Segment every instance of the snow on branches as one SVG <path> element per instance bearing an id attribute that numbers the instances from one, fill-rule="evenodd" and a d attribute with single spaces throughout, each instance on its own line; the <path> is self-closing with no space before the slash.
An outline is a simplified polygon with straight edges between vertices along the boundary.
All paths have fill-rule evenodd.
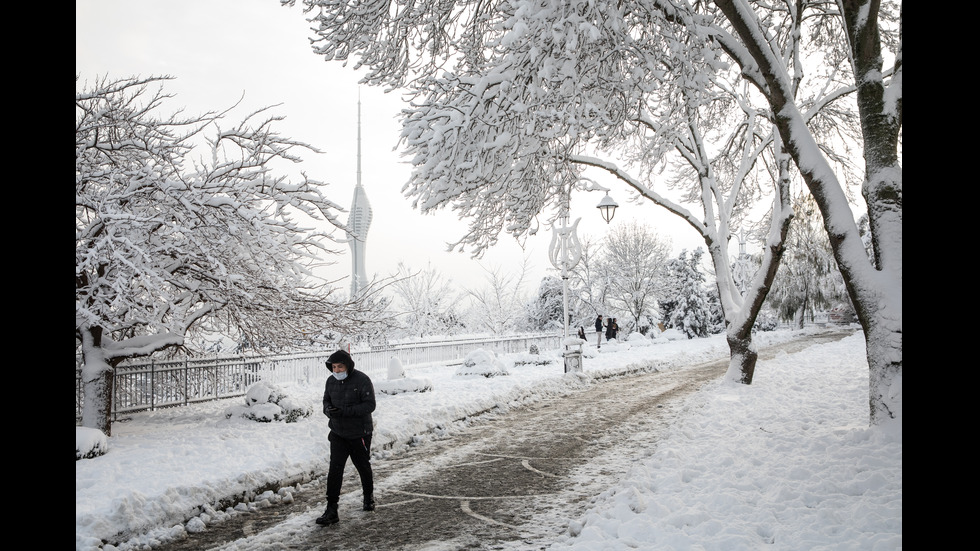
<path id="1" fill-rule="evenodd" d="M 190 116 L 164 113 L 170 96 L 162 92 L 166 77 L 102 79 L 76 93 L 76 333 L 98 333 L 92 344 L 103 349 L 106 361 L 144 355 L 181 344 L 191 328 L 247 338 L 252 342 L 284 343 L 301 335 L 343 323 L 347 328 L 367 318 L 360 306 L 333 299 L 332 290 L 317 280 L 312 267 L 330 253 L 331 233 L 342 226 L 334 214 L 343 210 L 323 195 L 324 183 L 305 178 L 296 183 L 273 173 L 271 164 L 278 159 L 298 164 L 300 151 L 316 151 L 312 146 L 280 136 L 272 127 L 280 118 L 261 108 L 230 129 L 220 126 L 227 112 Z M 198 158 L 191 157 L 199 146 L 206 152 Z"/>

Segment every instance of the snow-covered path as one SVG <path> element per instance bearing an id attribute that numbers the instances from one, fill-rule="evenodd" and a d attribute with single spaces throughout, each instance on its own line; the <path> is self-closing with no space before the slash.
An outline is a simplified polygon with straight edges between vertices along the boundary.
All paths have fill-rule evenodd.
<path id="1" fill-rule="evenodd" d="M 708 382 L 704 390 L 691 394 L 658 446 L 645 430 L 637 430 L 632 446 L 610 445 L 606 454 L 581 463 L 581 479 L 587 482 L 626 472 L 617 483 L 596 491 L 585 514 L 553 520 L 569 528 L 549 545 L 548 550 L 721 549 L 728 551 L 819 549 L 885 550 L 902 548 L 902 427 L 868 427 L 868 369 L 862 333 L 853 325 L 844 339 L 760 359 L 752 386 Z M 142 413 L 115 424 L 106 456 L 76 462 L 76 551 L 130 551 L 153 548 L 229 528 L 228 549 L 250 545 L 242 536 L 267 537 L 281 529 L 281 543 L 294 539 L 289 530 L 305 533 L 319 527 L 309 524 L 320 511 L 323 489 L 312 482 L 324 472 L 327 460 L 325 415 L 314 415 L 295 423 L 258 423 L 225 414 L 232 404 L 228 400 Z M 526 407 L 593 386 L 616 384 L 645 364 L 667 374 L 679 368 L 728 358 L 723 334 L 703 339 L 605 344 L 600 352 L 587 345 L 582 374 L 562 374 L 561 359 L 548 351 L 534 358 L 544 363 L 526 363 L 527 357 L 501 356 L 509 375 L 489 378 L 453 375 L 453 369 L 435 365 L 406 367 L 406 376 L 432 380 L 432 391 L 380 396 L 373 450 L 378 473 L 406 469 L 404 479 L 426 463 L 401 459 L 433 449 L 447 438 L 476 429 L 475 420 L 509 419 Z M 801 331 L 776 331 L 756 335 L 759 349 L 818 336 L 830 330 L 814 327 Z M 322 392 L 322 378 L 317 385 L 285 387 L 289 397 L 316 405 Z M 502 522 L 496 511 L 485 511 L 471 500 L 466 506 L 475 514 Z M 286 481 L 287 488 L 261 493 L 258 489 Z M 345 486 L 357 500 L 356 479 Z M 349 523 L 361 512 L 347 509 Z M 225 499 L 245 495 L 244 503 Z M 530 468 L 547 472 L 528 459 Z M 637 449 L 637 458 L 622 451 Z M 385 507 L 399 502 L 386 497 Z"/>
<path id="2" fill-rule="evenodd" d="M 620 484 L 636 461 L 656 447 L 655 442 L 677 414 L 687 396 L 726 371 L 727 360 L 721 360 L 657 372 L 654 364 L 632 366 L 633 374 L 584 379 L 579 387 L 541 395 L 532 405 L 505 405 L 475 420 L 469 419 L 441 432 L 441 436 L 396 456 L 375 462 L 376 494 L 380 505 L 376 513 L 360 512 L 360 486 L 353 468 L 347 470 L 339 525 L 321 528 L 313 523 L 324 507 L 322 484 L 317 480 L 292 495 L 292 503 L 240 516 L 232 521 L 163 547 L 159 551 L 218 549 L 241 551 L 343 549 L 350 551 L 446 549 L 525 550 L 543 548 L 568 529 L 568 519 L 582 516 L 594 496 Z M 796 341 L 765 350 L 765 356 L 801 346 Z M 840 334 L 821 338 L 839 339 Z"/>

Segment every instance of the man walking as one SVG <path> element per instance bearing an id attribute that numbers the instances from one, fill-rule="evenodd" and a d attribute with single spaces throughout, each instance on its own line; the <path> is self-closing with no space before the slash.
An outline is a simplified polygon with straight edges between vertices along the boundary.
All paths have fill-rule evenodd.
<path id="1" fill-rule="evenodd" d="M 339 522 L 338 506 L 346 461 L 350 458 L 360 477 L 363 493 L 363 511 L 375 511 L 375 502 L 373 494 L 373 474 L 370 462 L 370 447 L 373 430 L 372 413 L 376 407 L 373 385 L 368 375 L 354 369 L 355 362 L 345 350 L 338 350 L 329 357 L 326 363 L 331 372 L 326 381 L 323 399 L 323 411 L 329 418 L 330 458 L 327 479 L 327 506 L 324 514 L 316 519 L 316 524 L 327 525 Z"/>

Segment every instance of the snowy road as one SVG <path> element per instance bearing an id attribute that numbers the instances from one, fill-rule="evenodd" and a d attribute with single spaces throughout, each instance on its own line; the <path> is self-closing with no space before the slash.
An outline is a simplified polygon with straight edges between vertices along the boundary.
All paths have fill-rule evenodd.
<path id="1" fill-rule="evenodd" d="M 543 549 L 588 509 L 591 499 L 624 477 L 634 461 L 652 452 L 664 428 L 682 411 L 684 397 L 724 373 L 728 361 L 716 361 L 679 370 L 604 379 L 586 390 L 543 400 L 527 407 L 507 409 L 486 415 L 443 437 L 430 440 L 404 453 L 374 462 L 377 512 L 360 512 L 361 493 L 355 470 L 349 464 L 340 505 L 341 523 L 325 528 L 313 523 L 325 505 L 322 485 L 317 481 L 295 491 L 293 503 L 273 506 L 240 516 L 158 549 L 167 551 L 212 549 L 231 550 L 430 550 L 516 550 Z M 760 360 L 781 351 L 794 351 L 815 343 L 839 339 L 851 332 L 819 334 L 760 350 Z"/>

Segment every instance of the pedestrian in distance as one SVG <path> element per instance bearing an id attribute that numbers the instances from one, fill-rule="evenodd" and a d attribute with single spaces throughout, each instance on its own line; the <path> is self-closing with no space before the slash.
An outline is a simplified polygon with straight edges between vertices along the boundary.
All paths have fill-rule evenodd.
<path id="1" fill-rule="evenodd" d="M 597 348 L 601 348 L 601 343 L 603 332 L 603 317 L 600 313 L 595 320 L 595 328 L 597 335 Z"/>
<path id="2" fill-rule="evenodd" d="M 606 341 L 615 340 L 618 338 L 618 322 L 616 318 L 608 318 L 606 325 Z"/>
<path id="3" fill-rule="evenodd" d="M 373 491 L 373 474 L 370 462 L 370 448 L 373 431 L 373 413 L 376 407 L 376 400 L 372 381 L 365 373 L 354 369 L 355 363 L 350 354 L 343 350 L 338 350 L 329 357 L 326 364 L 331 373 L 327 378 L 323 398 L 323 413 L 328 416 L 330 455 L 326 489 L 327 505 L 324 514 L 316 519 L 316 524 L 327 525 L 339 522 L 338 507 L 346 461 L 350 458 L 359 475 L 363 492 L 363 511 L 374 511 L 376 506 Z"/>
<path id="4" fill-rule="evenodd" d="M 578 338 L 583 340 L 587 340 L 585 332 L 584 327 L 580 326 L 577 334 Z"/>

